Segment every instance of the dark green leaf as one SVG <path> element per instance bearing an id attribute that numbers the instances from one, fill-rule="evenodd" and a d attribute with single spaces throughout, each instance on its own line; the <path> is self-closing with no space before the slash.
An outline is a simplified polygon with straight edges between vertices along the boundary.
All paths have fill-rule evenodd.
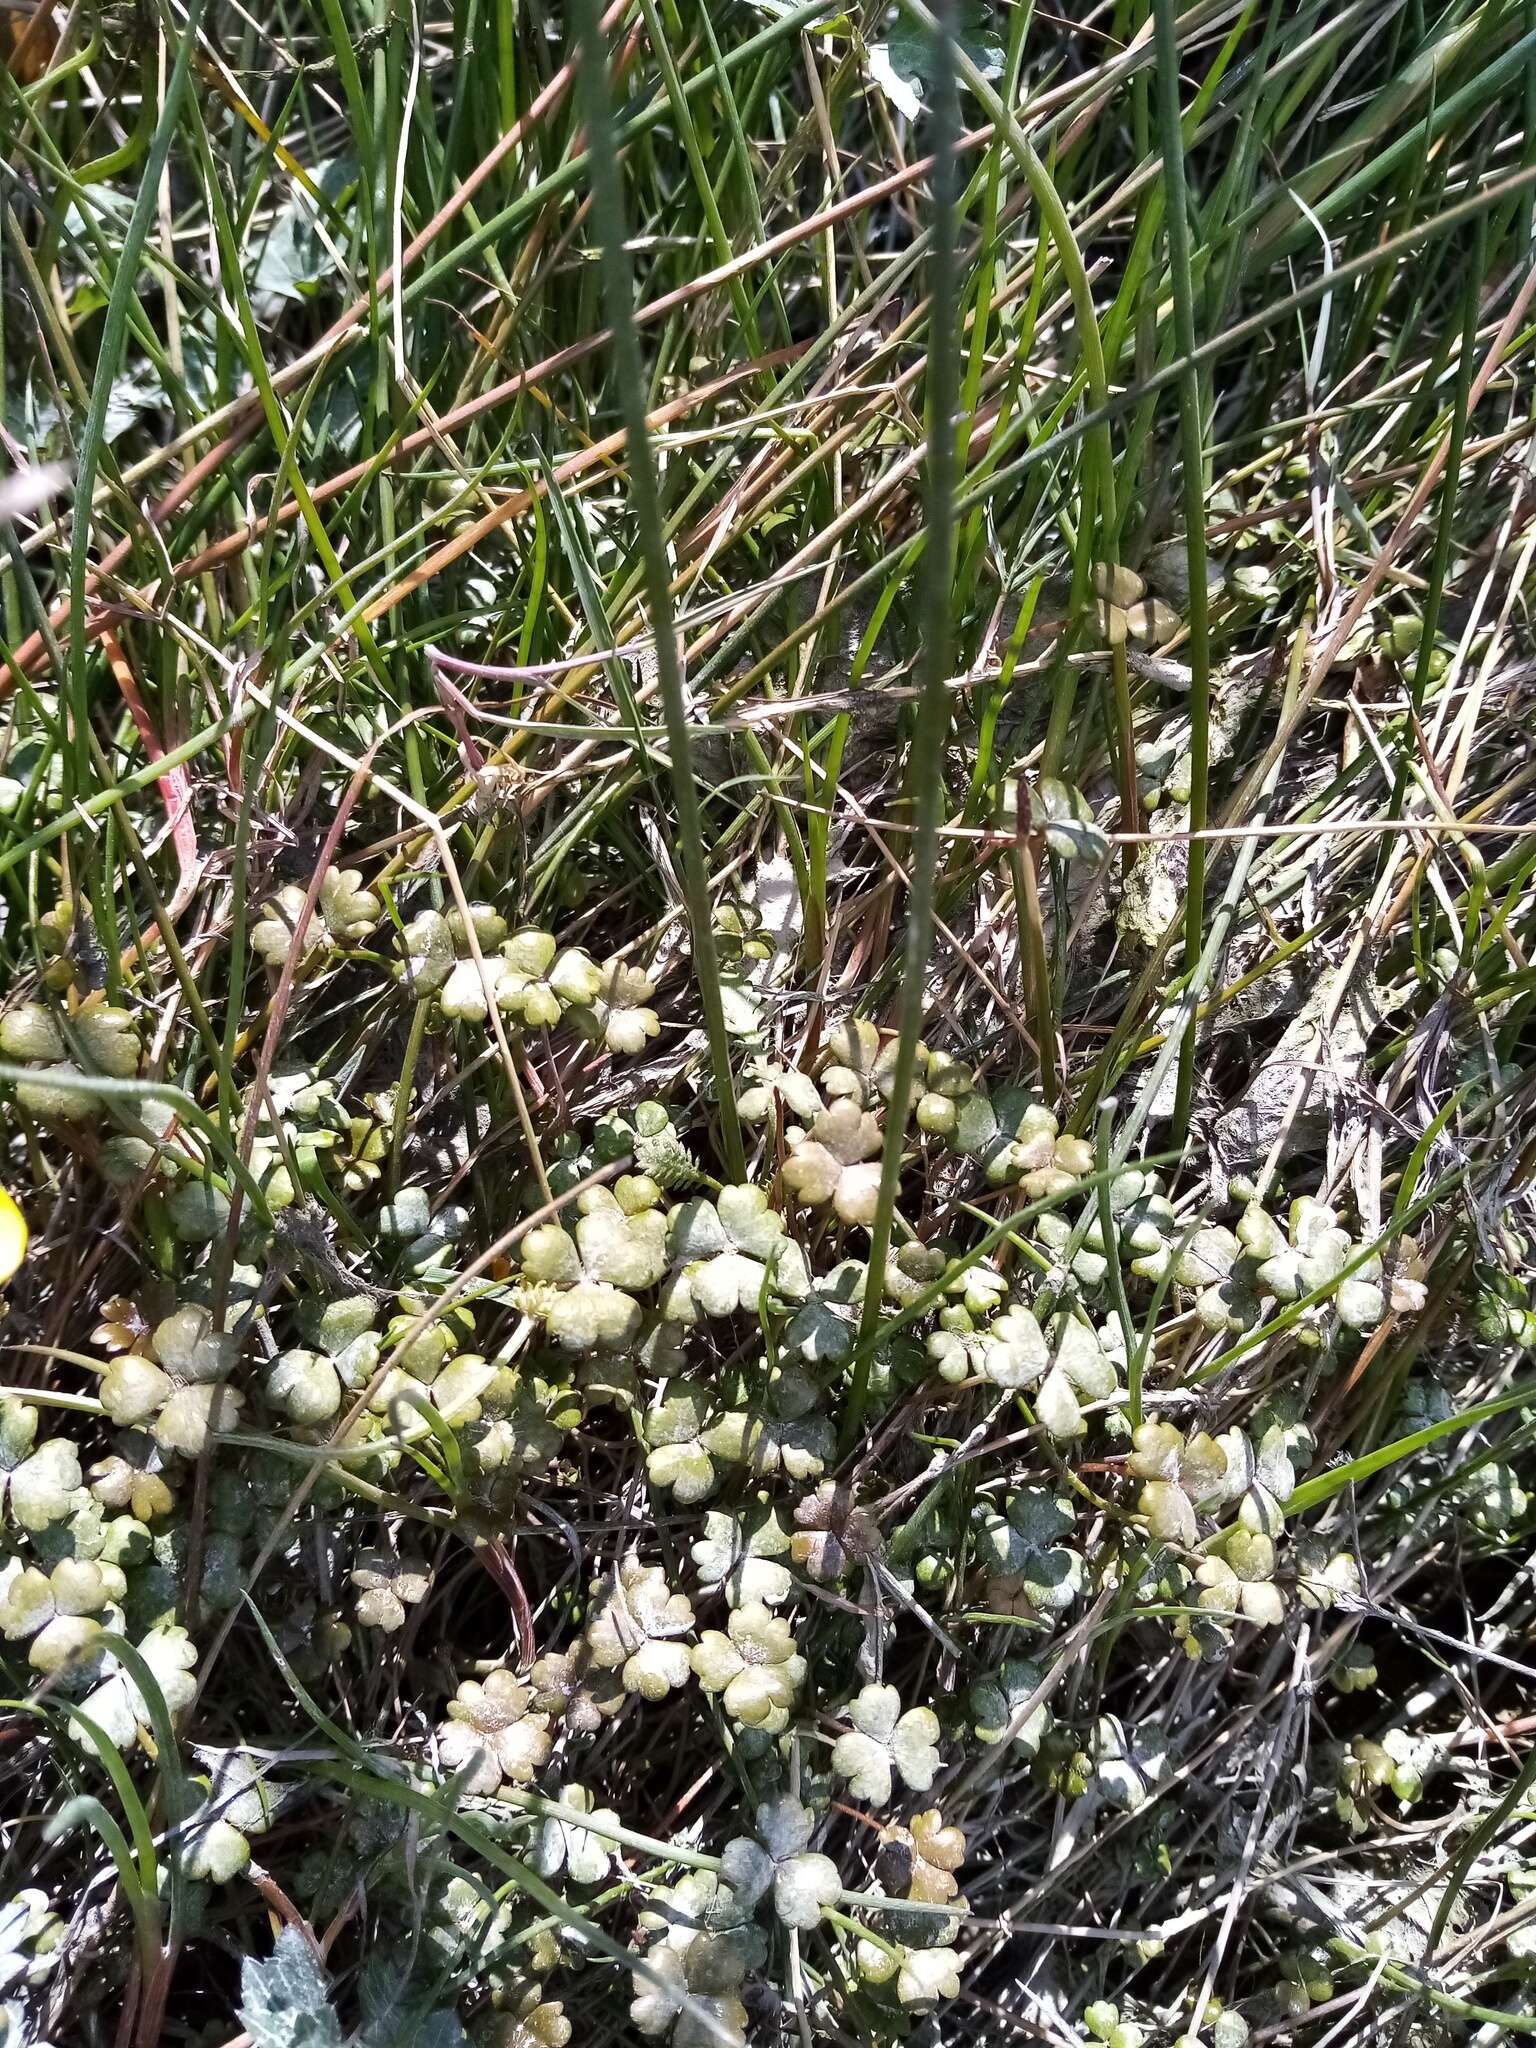
<path id="1" fill-rule="evenodd" d="M 869 45 L 870 73 L 891 104 L 910 119 L 917 119 L 927 102 L 932 62 L 932 42 L 929 33 L 899 12 L 888 21 L 883 39 Z M 1004 55 L 1003 45 L 985 0 L 960 0 L 953 13 L 958 46 L 987 79 L 1001 75 Z"/>

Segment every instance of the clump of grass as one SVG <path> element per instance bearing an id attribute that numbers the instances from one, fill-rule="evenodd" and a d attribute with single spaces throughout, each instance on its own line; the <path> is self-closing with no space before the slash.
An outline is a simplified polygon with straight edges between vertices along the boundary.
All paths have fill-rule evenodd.
<path id="1" fill-rule="evenodd" d="M 1084 22 L 985 7 L 505 10 L 379 8 L 18 13 L 4 70 L 0 856 L 7 1359 L 0 1395 L 0 1656 L 7 1674 L 2 2027 L 6 2041 L 713 2043 L 1037 2038 L 1125 2047 L 1492 2038 L 1531 2031 L 1529 1914 L 1531 1161 L 1530 350 L 1535 289 L 1526 11 L 1116 6 Z"/>

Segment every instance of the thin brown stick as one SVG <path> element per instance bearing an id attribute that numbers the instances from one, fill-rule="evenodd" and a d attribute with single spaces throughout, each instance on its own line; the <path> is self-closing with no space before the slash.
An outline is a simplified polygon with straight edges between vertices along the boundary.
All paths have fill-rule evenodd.
<path id="1" fill-rule="evenodd" d="M 920 180 L 932 167 L 927 156 L 783 231 L 635 311 L 636 325 L 650 325 L 707 292 Z M 494 386 L 437 421 L 406 436 L 382 458 L 371 458 L 312 488 L 310 498 L 317 505 L 347 490 L 383 465 L 391 466 L 532 386 L 587 359 L 608 343 L 609 331 L 605 327 Z M 298 501 L 289 498 L 274 513 L 240 528 L 175 568 L 175 580 L 186 581 L 245 551 L 275 525 L 289 524 L 300 515 Z M 147 515 L 152 526 L 161 527 L 211 474 L 218 470 L 259 425 L 259 413 L 212 447 Z M 10 670 L 36 675 L 47 655 L 40 630 L 21 642 L 11 659 Z M 285 393 L 324 357 L 321 342 L 271 380 L 274 392 Z M 108 552 L 86 583 L 93 593 L 134 548 L 135 537 L 129 534 Z M 420 584 L 398 585 L 364 615 L 369 621 Z M 369 303 L 358 300 L 328 331 L 330 347 L 342 337 L 343 325 Z M 70 607 L 67 596 L 51 607 L 48 624 L 56 630 L 67 624 Z M 989 125 L 962 137 L 960 148 L 979 148 L 992 138 Z M 401 257 L 404 266 L 423 243 L 431 223 Z M 757 371 L 789 358 L 781 352 L 761 359 Z M 0 700 L 4 697 L 12 676 L 0 673 Z M 617 452 L 610 437 L 601 445 L 605 457 Z M 381 274 L 380 290 L 393 278 L 392 270 Z M 146 604 L 153 602 L 153 591 L 140 593 Z M 88 620 L 87 630 L 94 637 L 98 625 Z"/>

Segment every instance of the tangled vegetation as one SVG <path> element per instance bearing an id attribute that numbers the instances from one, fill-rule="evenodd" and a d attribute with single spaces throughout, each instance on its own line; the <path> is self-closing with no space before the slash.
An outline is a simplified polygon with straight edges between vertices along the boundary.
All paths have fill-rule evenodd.
<path id="1" fill-rule="evenodd" d="M 1111 2048 L 1480 2041 L 1536 2033 L 1532 1516 L 1533 660 L 1536 33 L 1527 1 L 1119 0 L 1080 19 L 976 0 L 837 11 L 820 0 L 500 7 L 35 4 L 6 16 L 0 628 L 0 1105 L 9 1191 L 0 1424 L 1 2045 L 522 2048 L 1035 2040 Z"/>

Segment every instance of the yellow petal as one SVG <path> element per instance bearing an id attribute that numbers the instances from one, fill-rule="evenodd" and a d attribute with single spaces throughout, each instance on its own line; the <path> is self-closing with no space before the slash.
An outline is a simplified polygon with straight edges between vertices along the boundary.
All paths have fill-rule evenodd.
<path id="1" fill-rule="evenodd" d="M 28 1240 L 27 1224 L 21 1210 L 8 1192 L 0 1188 L 0 1286 L 8 1281 L 20 1267 L 26 1252 Z"/>

